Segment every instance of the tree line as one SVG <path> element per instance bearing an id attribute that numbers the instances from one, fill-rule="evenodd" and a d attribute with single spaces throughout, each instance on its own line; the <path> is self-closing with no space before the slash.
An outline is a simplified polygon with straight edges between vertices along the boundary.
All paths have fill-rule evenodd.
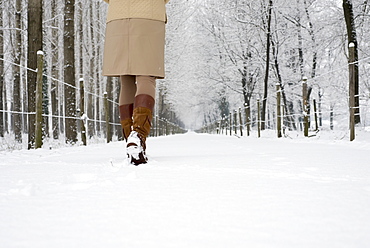
<path id="1" fill-rule="evenodd" d="M 320 119 L 328 119 L 335 109 L 338 113 L 348 113 L 349 64 L 349 42 L 355 45 L 354 75 L 356 123 L 362 122 L 365 126 L 367 120 L 361 120 L 361 114 L 369 110 L 370 74 L 369 65 L 370 5 L 368 0 L 258 0 L 254 1 L 236 0 L 171 0 L 167 7 L 168 22 L 166 28 L 166 79 L 157 81 L 156 114 L 175 123 L 193 129 L 208 125 L 231 113 L 242 105 L 249 111 L 255 111 L 257 99 L 261 100 L 261 124 L 263 128 L 269 128 L 268 116 L 276 109 L 274 89 L 277 83 L 281 89 L 282 107 L 286 115 L 284 125 L 291 129 L 297 129 L 297 124 L 303 110 L 301 93 L 303 79 L 308 78 L 307 101 L 317 99 Z M 44 72 L 43 127 L 44 135 L 56 139 L 65 139 L 66 143 L 75 144 L 78 138 L 78 122 L 80 111 L 80 79 L 84 80 L 85 94 L 85 114 L 89 119 L 86 132 L 89 137 L 99 136 L 104 130 L 104 92 L 108 92 L 110 122 L 118 124 L 117 99 L 120 86 L 117 78 L 102 78 L 101 69 L 107 4 L 100 0 L 0 0 L 0 136 L 10 132 L 18 142 L 27 140 L 28 148 L 34 147 L 36 73 L 38 49 L 44 52 Z M 255 116 L 249 112 L 246 116 Z"/>
<path id="2" fill-rule="evenodd" d="M 107 4 L 101 0 L 52 0 L 48 1 L 36 0 L 0 0 L 0 25 L 0 138 L 6 133 L 13 133 L 17 142 L 26 142 L 29 149 L 35 147 L 36 77 L 37 59 L 37 52 L 42 50 L 44 55 L 43 88 L 43 135 L 55 139 L 64 139 L 67 144 L 75 144 L 78 140 L 79 119 L 83 114 L 88 119 L 86 132 L 88 137 L 101 136 L 103 131 L 107 114 L 111 123 L 119 123 L 119 114 L 117 108 L 119 89 L 119 82 L 117 78 L 103 77 L 101 73 Z M 159 96 L 160 117 L 166 118 L 170 121 L 177 121 L 175 115 L 166 107 L 166 103 Z M 103 101 L 105 91 L 109 100 L 109 112 L 105 114 Z M 81 113 L 80 100 L 84 96 L 85 113 Z M 118 124 L 112 131 L 120 138 L 120 128 Z M 80 88 L 80 82 L 84 82 L 85 95 L 81 95 Z"/>
<path id="3" fill-rule="evenodd" d="M 276 108 L 275 84 L 279 84 L 282 90 L 282 105 L 286 114 L 285 124 L 291 129 L 296 129 L 298 120 L 303 113 L 302 92 L 302 80 L 307 77 L 307 102 L 317 100 L 320 116 L 327 121 L 331 113 L 348 113 L 349 66 L 348 61 L 350 56 L 348 47 L 351 42 L 355 45 L 355 70 L 354 77 L 356 106 L 354 106 L 356 123 L 360 123 L 361 119 L 369 109 L 369 55 L 368 46 L 370 21 L 369 2 L 365 0 L 293 0 L 259 0 L 255 1 L 233 0 L 207 0 L 202 2 L 196 1 L 178 2 L 172 5 L 173 9 L 171 14 L 184 16 L 182 22 L 170 22 L 171 32 L 170 36 L 178 49 L 169 51 L 172 60 L 176 61 L 169 72 L 168 97 L 178 111 L 188 116 L 189 123 L 197 119 L 196 127 L 205 126 L 230 114 L 232 110 L 244 105 L 255 111 L 257 99 L 261 99 L 261 107 L 262 129 L 268 128 L 267 116 Z M 180 89 L 190 93 L 179 96 Z M 364 119 L 363 124 L 368 125 L 369 119 Z M 189 97 L 196 94 L 196 99 Z M 192 113 L 188 110 L 191 105 Z"/>

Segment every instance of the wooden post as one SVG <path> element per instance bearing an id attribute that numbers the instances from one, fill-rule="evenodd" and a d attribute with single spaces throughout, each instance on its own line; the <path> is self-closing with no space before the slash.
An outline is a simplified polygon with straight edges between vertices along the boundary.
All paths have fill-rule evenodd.
<path id="1" fill-rule="evenodd" d="M 228 135 L 228 124 L 229 122 L 228 117 L 225 116 L 225 124 L 224 122 L 225 130 L 225 135 Z"/>
<path id="2" fill-rule="evenodd" d="M 349 122 L 350 128 L 350 141 L 353 141 L 355 138 L 355 84 L 356 80 L 355 75 L 355 44 L 351 42 L 349 45 L 349 108 L 350 118 L 349 116 L 350 124 Z"/>
<path id="3" fill-rule="evenodd" d="M 43 59 L 44 55 L 42 51 L 38 51 L 37 54 L 37 69 L 36 90 L 36 108 L 35 129 L 35 149 L 40 148 L 41 148 L 43 143 L 42 138 L 42 128 L 43 124 L 42 111 L 42 103 L 43 97 L 42 93 L 43 79 Z"/>
<path id="4" fill-rule="evenodd" d="M 240 132 L 240 136 L 243 136 L 243 126 L 242 119 L 241 108 L 239 108 L 239 122 Z"/>
<path id="5" fill-rule="evenodd" d="M 330 130 L 333 130 L 334 128 L 334 109 L 332 105 L 330 108 Z"/>
<path id="6" fill-rule="evenodd" d="M 159 136 L 164 136 L 164 120 L 161 118 L 159 122 L 160 124 L 160 132 Z"/>
<path id="7" fill-rule="evenodd" d="M 247 129 L 247 136 L 251 135 L 250 134 L 250 109 L 249 105 L 246 102 L 245 105 L 245 121 Z"/>
<path id="8" fill-rule="evenodd" d="M 229 127 L 230 137 L 232 134 L 232 114 L 230 111 L 229 118 Z"/>
<path id="9" fill-rule="evenodd" d="M 282 137 L 282 133 L 281 112 L 281 90 L 280 85 L 278 82 L 276 85 L 277 103 L 277 137 L 280 138 Z"/>
<path id="10" fill-rule="evenodd" d="M 219 125 L 220 130 L 220 134 L 223 134 L 223 123 L 224 119 L 222 117 L 220 121 L 220 127 Z"/>
<path id="11" fill-rule="evenodd" d="M 87 144 L 86 133 L 86 125 L 87 117 L 85 113 L 85 96 L 84 85 L 84 81 L 82 78 L 78 81 L 80 81 L 80 117 L 81 135 L 81 139 L 84 146 L 88 145 Z"/>
<path id="12" fill-rule="evenodd" d="M 302 93 L 303 99 L 303 104 L 302 109 L 303 107 L 304 126 L 304 136 L 307 137 L 308 137 L 309 122 L 308 121 L 308 103 L 307 96 L 308 92 L 307 87 L 307 77 L 303 77 Z"/>
<path id="13" fill-rule="evenodd" d="M 158 137 L 159 135 L 159 118 L 157 114 L 155 117 L 156 121 L 155 122 L 155 136 Z"/>
<path id="14" fill-rule="evenodd" d="M 109 115 L 108 100 L 108 96 L 107 92 L 104 92 L 104 104 L 105 116 L 106 130 L 106 134 L 107 142 L 108 144 L 111 140 L 111 131 L 109 119 Z"/>
<path id="15" fill-rule="evenodd" d="M 152 131 L 152 136 L 155 137 L 156 137 L 156 124 L 157 118 L 156 120 L 156 115 L 153 115 L 152 124 L 151 133 Z"/>
<path id="16" fill-rule="evenodd" d="M 313 100 L 314 110 L 315 126 L 315 131 L 318 131 L 319 127 L 318 122 L 317 107 L 316 103 L 316 99 Z"/>
<path id="17" fill-rule="evenodd" d="M 258 134 L 258 138 L 260 138 L 261 134 L 260 136 L 261 130 L 261 120 L 260 105 L 260 100 L 258 97 L 257 102 L 257 118 Z"/>
<path id="18" fill-rule="evenodd" d="M 323 95 L 322 90 L 320 87 L 319 89 L 318 95 L 319 99 L 318 104 L 319 120 L 319 126 L 322 127 L 322 106 L 321 108 L 322 104 L 322 97 Z"/>
<path id="19" fill-rule="evenodd" d="M 238 126 L 237 117 L 237 110 L 234 110 L 234 132 L 236 136 L 237 134 L 237 124 Z"/>
<path id="20" fill-rule="evenodd" d="M 165 130 L 165 135 L 168 136 L 169 134 L 168 125 L 168 121 L 166 118 L 165 123 L 165 128 L 166 132 Z"/>
<path id="21" fill-rule="evenodd" d="M 286 126 L 285 124 L 286 118 L 284 118 L 285 116 L 285 106 L 284 103 L 281 107 L 281 111 L 282 125 L 282 133 L 285 137 L 285 132 Z"/>

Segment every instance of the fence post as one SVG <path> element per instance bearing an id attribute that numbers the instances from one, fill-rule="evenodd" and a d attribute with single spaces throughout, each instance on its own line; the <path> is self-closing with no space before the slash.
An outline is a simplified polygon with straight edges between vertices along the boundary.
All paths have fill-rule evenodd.
<path id="1" fill-rule="evenodd" d="M 155 122 L 157 122 L 156 115 L 153 115 L 153 121 L 152 125 L 153 137 L 154 137 L 158 136 L 156 134 L 157 123 Z"/>
<path id="2" fill-rule="evenodd" d="M 352 41 L 349 45 L 349 104 L 350 112 L 349 110 L 350 115 L 349 119 L 350 121 L 349 126 L 350 124 L 350 141 L 353 141 L 355 138 L 355 79 L 355 45 Z"/>
<path id="3" fill-rule="evenodd" d="M 243 124 L 242 119 L 241 108 L 239 108 L 239 122 L 240 132 L 240 136 L 243 136 Z"/>
<path id="4" fill-rule="evenodd" d="M 237 110 L 234 110 L 234 132 L 236 136 L 237 134 L 237 124 L 238 126 L 237 119 Z"/>
<path id="5" fill-rule="evenodd" d="M 334 107 L 332 106 L 330 106 L 330 130 L 333 130 L 334 128 Z"/>
<path id="6" fill-rule="evenodd" d="M 223 124 L 224 120 L 225 119 L 221 118 L 220 123 L 219 130 L 220 128 L 220 134 L 223 134 Z"/>
<path id="7" fill-rule="evenodd" d="M 250 123 L 251 125 L 250 120 L 250 108 L 249 104 L 245 103 L 245 121 L 247 129 L 247 136 L 251 135 L 250 134 Z"/>
<path id="8" fill-rule="evenodd" d="M 230 111 L 229 118 L 229 132 L 231 133 L 229 133 L 231 137 L 232 133 L 232 114 Z"/>
<path id="9" fill-rule="evenodd" d="M 281 111 L 281 88 L 279 83 L 276 84 L 277 103 L 277 137 L 280 138 L 282 137 L 282 132 Z"/>
<path id="10" fill-rule="evenodd" d="M 108 98 L 108 93 L 106 92 L 104 92 L 104 108 L 105 114 L 106 130 L 106 134 L 107 142 L 108 144 L 111 140 L 111 135 L 109 119 L 109 115 Z"/>
<path id="11" fill-rule="evenodd" d="M 159 117 L 158 115 L 155 115 L 155 137 L 158 137 L 159 135 L 160 122 Z"/>
<path id="12" fill-rule="evenodd" d="M 164 122 L 162 118 L 160 118 L 159 121 L 159 127 L 160 125 L 159 130 L 159 136 L 163 136 L 164 134 L 164 130 L 163 132 L 164 128 L 164 123 L 163 125 Z"/>
<path id="13" fill-rule="evenodd" d="M 260 138 L 261 128 L 261 120 L 260 105 L 260 100 L 258 97 L 257 102 L 257 118 L 258 134 L 258 138 Z"/>
<path id="14" fill-rule="evenodd" d="M 167 119 L 165 119 L 165 135 L 168 136 L 169 135 L 169 131 L 168 124 L 169 124 Z"/>
<path id="15" fill-rule="evenodd" d="M 318 123 L 317 106 L 316 103 L 316 99 L 313 99 L 314 110 L 315 126 L 315 131 L 318 131 L 319 128 Z"/>
<path id="16" fill-rule="evenodd" d="M 285 106 L 283 103 L 281 106 L 281 117 L 282 129 L 282 133 L 285 137 L 285 131 L 286 127 L 285 122 L 290 120 L 287 118 L 285 118 Z"/>
<path id="17" fill-rule="evenodd" d="M 80 81 L 80 111 L 81 135 L 81 139 L 84 146 L 88 145 L 87 144 L 86 133 L 86 126 L 87 117 L 85 113 L 85 98 L 84 83 L 84 79 L 82 78 L 78 81 Z"/>
<path id="18" fill-rule="evenodd" d="M 42 138 L 42 127 L 43 123 L 42 112 L 42 103 L 43 97 L 42 93 L 43 79 L 43 58 L 44 56 L 43 51 L 38 51 L 37 54 L 37 69 L 36 90 L 36 108 L 35 129 L 35 149 L 40 148 L 41 148 L 43 143 Z"/>
<path id="19" fill-rule="evenodd" d="M 307 93 L 308 95 L 307 86 L 307 77 L 303 77 L 303 86 L 302 88 L 303 104 L 302 108 L 303 106 L 304 125 L 304 136 L 307 137 L 308 137 L 308 128 L 309 130 L 308 121 L 308 108 Z"/>
<path id="20" fill-rule="evenodd" d="M 322 102 L 322 97 L 323 95 L 322 90 L 320 87 L 319 89 L 318 95 L 319 99 L 318 104 L 319 120 L 319 126 L 322 127 L 322 106 L 321 108 Z"/>

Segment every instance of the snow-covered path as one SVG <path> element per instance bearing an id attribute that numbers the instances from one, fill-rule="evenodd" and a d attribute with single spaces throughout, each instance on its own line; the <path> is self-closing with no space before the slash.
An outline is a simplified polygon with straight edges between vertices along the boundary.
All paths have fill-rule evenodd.
<path id="1" fill-rule="evenodd" d="M 1 152 L 0 158 L 0 247 L 155 247 L 255 247 L 368 247 L 370 243 L 370 144 L 299 139 L 295 140 L 266 138 L 258 139 L 188 133 L 188 134 L 148 139 L 149 164 L 136 167 L 122 162 L 124 144 L 120 142 L 79 147 L 48 150 Z"/>

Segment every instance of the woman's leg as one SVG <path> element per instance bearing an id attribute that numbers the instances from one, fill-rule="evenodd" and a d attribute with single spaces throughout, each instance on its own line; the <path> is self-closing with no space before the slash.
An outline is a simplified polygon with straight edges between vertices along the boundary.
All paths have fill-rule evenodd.
<path id="1" fill-rule="evenodd" d="M 151 76 L 136 76 L 137 84 L 137 91 L 135 97 L 133 118 L 134 120 L 133 126 L 133 130 L 139 133 L 144 142 L 144 151 L 145 149 L 145 139 L 149 134 L 151 126 L 153 109 L 154 109 L 155 100 L 156 82 L 156 78 Z"/>
<path id="2" fill-rule="evenodd" d="M 120 76 L 121 85 L 120 90 L 119 105 L 132 104 L 134 103 L 134 99 L 136 92 L 137 88 L 135 82 L 136 80 L 135 76 L 127 75 L 124 75 Z"/>
<path id="3" fill-rule="evenodd" d="M 152 117 L 155 101 L 155 90 L 156 86 L 155 77 L 145 76 L 136 76 L 137 84 L 137 90 L 134 103 L 133 118 L 133 130 L 132 134 L 128 140 L 127 145 L 127 149 L 131 163 L 138 164 L 146 163 L 147 159 L 145 154 L 146 146 L 146 139 L 150 132 Z"/>
<path id="4" fill-rule="evenodd" d="M 156 78 L 151 76 L 136 76 L 137 88 L 135 95 L 135 97 L 139 95 L 148 95 L 155 99 L 156 87 Z"/>
<path id="5" fill-rule="evenodd" d="M 135 80 L 135 76 L 133 76 L 125 75 L 120 77 L 121 82 L 119 102 L 120 120 L 123 132 L 123 137 L 124 137 L 126 141 L 128 137 L 131 132 L 132 128 L 133 120 L 132 122 L 133 111 L 133 107 L 135 98 L 136 88 Z"/>

